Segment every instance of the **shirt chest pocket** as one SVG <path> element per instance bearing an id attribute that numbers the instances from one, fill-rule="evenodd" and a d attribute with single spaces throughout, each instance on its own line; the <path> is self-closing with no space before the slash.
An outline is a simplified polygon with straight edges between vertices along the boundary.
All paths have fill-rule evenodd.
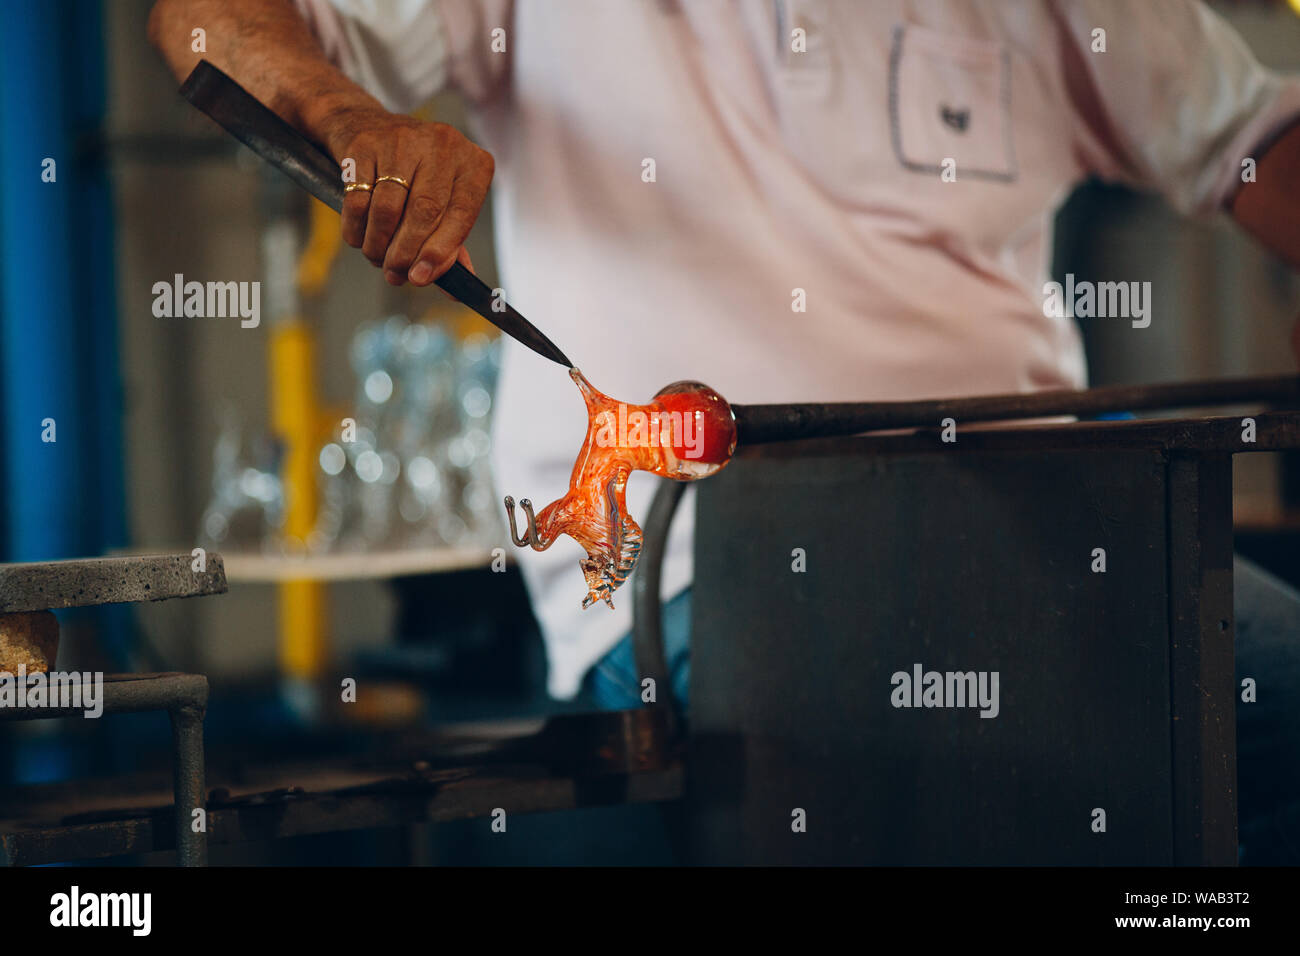
<path id="1" fill-rule="evenodd" d="M 1017 176 L 1011 116 L 1011 68 L 1008 53 L 994 41 L 945 34 L 913 25 L 895 27 L 891 48 L 889 78 L 889 119 L 894 152 L 899 163 L 911 171 L 939 176 L 948 172 L 959 180 L 968 177 L 1013 183 Z"/>

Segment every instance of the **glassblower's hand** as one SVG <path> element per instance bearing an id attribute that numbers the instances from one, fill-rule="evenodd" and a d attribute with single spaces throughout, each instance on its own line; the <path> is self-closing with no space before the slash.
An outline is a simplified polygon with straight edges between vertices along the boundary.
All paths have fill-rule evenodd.
<path id="1" fill-rule="evenodd" d="M 494 158 L 452 127 L 370 108 L 337 113 L 330 121 L 325 145 L 346 173 L 352 169 L 356 184 L 346 194 L 342 211 L 342 239 L 361 251 L 371 263 L 383 269 L 386 280 L 393 285 L 428 285 L 458 261 L 473 270 L 464 243 L 484 201 L 494 172 Z"/>

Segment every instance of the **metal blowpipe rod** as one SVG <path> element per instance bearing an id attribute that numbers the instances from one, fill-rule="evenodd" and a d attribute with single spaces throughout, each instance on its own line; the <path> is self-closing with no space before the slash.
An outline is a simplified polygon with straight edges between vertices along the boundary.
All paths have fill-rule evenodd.
<path id="1" fill-rule="evenodd" d="M 890 429 L 939 427 L 944 418 L 953 418 L 958 424 L 1067 415 L 1080 416 L 1143 410 L 1205 407 L 1241 403 L 1300 403 L 1300 375 L 1250 377 L 1156 385 L 1122 386 L 950 399 L 889 402 L 734 405 L 738 446 L 824 437 L 843 436 Z"/>

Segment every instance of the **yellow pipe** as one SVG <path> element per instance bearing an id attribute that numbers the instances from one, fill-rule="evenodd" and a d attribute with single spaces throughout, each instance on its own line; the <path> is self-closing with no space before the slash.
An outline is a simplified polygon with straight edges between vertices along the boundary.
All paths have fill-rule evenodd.
<path id="1" fill-rule="evenodd" d="M 286 507 L 283 532 L 289 551 L 301 553 L 317 518 L 318 496 L 315 467 L 318 414 L 315 381 L 314 345 L 310 328 L 301 319 L 295 318 L 274 324 L 270 337 L 271 405 L 273 430 L 285 447 L 281 468 Z M 279 588 L 280 636 L 280 663 L 285 676 L 310 680 L 322 675 L 327 661 L 323 587 L 319 581 L 297 580 L 282 583 Z"/>
<path id="2" fill-rule="evenodd" d="M 316 379 L 315 346 L 312 327 L 300 317 L 294 316 L 273 323 L 270 334 L 271 426 L 285 448 L 281 474 L 286 500 L 284 536 L 290 551 L 301 552 L 316 522 L 319 502 L 316 469 L 317 447 L 319 443 L 321 415 Z M 289 679 L 313 681 L 323 676 L 329 660 L 324 584 L 319 581 L 300 579 L 279 584 L 279 657 L 282 674 Z M 310 234 L 298 265 L 297 284 L 301 294 L 316 295 L 323 289 L 341 242 L 337 216 L 321 203 L 313 202 Z"/>
<path id="3" fill-rule="evenodd" d="M 333 263 L 341 248 L 341 233 L 339 216 L 331 208 L 314 199 L 311 204 L 310 234 L 298 266 L 297 282 L 300 293 L 306 296 L 317 296 L 323 289 L 328 279 Z"/>
<path id="4" fill-rule="evenodd" d="M 284 532 L 293 548 L 302 545 L 315 524 L 317 505 L 314 447 L 318 421 L 313 337 L 311 331 L 302 319 L 294 318 L 275 324 L 270 333 L 272 429 L 287 446 L 282 466 L 282 475 L 287 495 Z"/>

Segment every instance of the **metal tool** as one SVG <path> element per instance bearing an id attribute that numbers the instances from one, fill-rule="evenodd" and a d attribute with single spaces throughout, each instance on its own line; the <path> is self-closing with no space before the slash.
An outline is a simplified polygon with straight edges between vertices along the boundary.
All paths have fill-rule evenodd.
<path id="1" fill-rule="evenodd" d="M 1107 386 L 1083 390 L 1068 389 L 1027 393 L 916 401 L 771 404 L 767 405 L 732 405 L 738 429 L 738 447 L 782 441 L 851 435 L 874 431 L 909 428 L 938 428 L 944 418 L 952 418 L 959 426 L 979 422 L 1072 415 L 1079 416 L 1142 410 L 1188 408 L 1255 402 L 1275 402 L 1294 407 L 1300 400 L 1300 376 L 1285 375 L 1132 386 Z"/>
<path id="2" fill-rule="evenodd" d="M 339 165 L 212 63 L 202 59 L 182 84 L 180 94 L 238 139 L 312 195 L 338 212 L 342 209 L 345 185 Z M 461 264 L 456 263 L 434 283 L 498 328 L 542 356 L 571 369 L 573 362 L 544 334 L 506 302 L 494 298 L 492 289 Z"/>
<path id="3" fill-rule="evenodd" d="M 1300 449 L 1300 413 L 1280 411 L 1255 414 L 1260 431 L 1255 444 L 1241 442 L 1241 418 L 1177 419 L 1060 424 L 1045 427 L 975 430 L 963 434 L 960 445 L 940 445 L 932 431 L 950 416 L 961 426 L 972 423 L 1065 415 L 1081 416 L 1139 410 L 1204 408 L 1234 404 L 1263 403 L 1294 409 L 1300 404 L 1300 376 L 1280 375 L 1201 381 L 919 401 L 734 405 L 739 448 L 808 439 L 844 437 L 894 429 L 925 429 L 918 433 L 859 439 L 889 453 L 942 449 L 987 450 L 1080 449 L 1097 453 L 1152 446 L 1170 453 L 1205 454 Z M 685 488 L 678 481 L 661 480 L 643 530 L 639 569 L 634 579 L 634 650 L 639 673 L 654 676 L 668 673 L 663 647 L 660 578 L 669 529 Z M 658 680 L 658 703 L 671 721 L 674 706 L 670 682 Z M 526 535 L 522 541 L 512 523 L 511 532 L 516 544 L 530 544 Z"/>
<path id="4" fill-rule="evenodd" d="M 191 552 L 175 554 L 136 555 L 0 565 L 0 618 L 67 608 L 156 601 L 226 593 L 228 588 L 221 554 L 206 553 L 202 571 L 195 571 Z M 205 807 L 203 725 L 209 690 L 207 678 L 199 674 L 168 673 L 104 675 L 101 701 L 104 714 L 166 710 L 172 725 L 173 782 L 172 843 L 181 866 L 207 865 L 207 831 L 193 828 L 194 811 Z M 50 705 L 32 709 L 0 707 L 0 722 L 84 715 L 84 707 L 50 699 Z M 16 833 L 0 820 L 0 866 L 23 861 L 23 851 L 14 844 Z M 52 834 L 63 829 L 67 821 L 61 821 L 37 835 L 38 828 L 20 824 L 18 829 L 34 833 L 31 848 L 47 847 L 57 840 Z M 63 859 L 79 858 L 84 851 L 72 848 Z M 107 828 L 97 822 L 91 829 L 100 835 Z M 85 789 L 84 782 L 68 786 Z M 137 814 L 131 825 L 141 825 Z"/>

